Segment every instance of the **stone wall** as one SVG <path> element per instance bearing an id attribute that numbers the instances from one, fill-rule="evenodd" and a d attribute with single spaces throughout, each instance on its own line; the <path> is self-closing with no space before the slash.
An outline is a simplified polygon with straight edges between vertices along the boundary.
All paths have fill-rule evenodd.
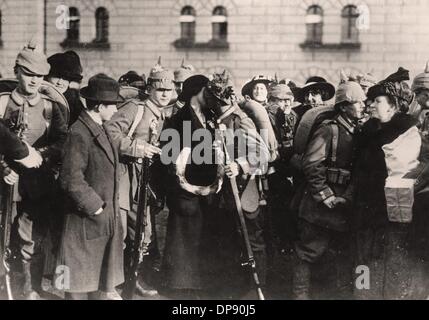
<path id="1" fill-rule="evenodd" d="M 110 20 L 109 37 L 110 49 L 75 49 L 82 57 L 86 77 L 102 71 L 117 78 L 130 69 L 146 74 L 160 54 L 164 65 L 175 69 L 184 58 L 201 72 L 206 73 L 225 68 L 231 72 L 237 85 L 241 86 L 248 78 L 260 73 L 289 78 L 301 83 L 310 75 L 320 74 L 337 84 L 339 71 L 342 67 L 348 72 L 371 72 L 380 78 L 396 70 L 400 65 L 410 69 L 412 75 L 422 70 L 429 55 L 429 38 L 426 34 L 429 30 L 429 1 L 422 0 L 258 0 L 91 0 L 47 0 L 47 55 L 64 50 L 60 45 L 67 31 L 57 29 L 55 23 L 57 18 L 56 7 L 62 4 L 78 7 L 81 17 L 81 42 L 90 42 L 95 36 L 95 9 L 102 6 L 109 10 Z M 0 4 L 3 16 L 2 38 L 4 47 L 0 49 L 0 65 L 2 73 L 10 75 L 16 53 L 32 35 L 33 31 L 40 35 L 43 30 L 43 0 L 2 0 Z M 359 31 L 360 49 L 304 49 L 299 46 L 304 42 L 306 33 L 305 18 L 307 8 L 314 3 L 320 5 L 324 12 L 323 43 L 339 43 L 341 31 L 341 10 L 346 4 L 367 5 L 369 9 L 369 29 Z M 172 43 L 180 37 L 179 11 L 186 5 L 191 5 L 196 11 L 196 42 L 207 42 L 211 37 L 211 18 L 213 9 L 219 5 L 225 6 L 228 14 L 228 37 L 229 49 L 191 48 L 176 48 Z"/>

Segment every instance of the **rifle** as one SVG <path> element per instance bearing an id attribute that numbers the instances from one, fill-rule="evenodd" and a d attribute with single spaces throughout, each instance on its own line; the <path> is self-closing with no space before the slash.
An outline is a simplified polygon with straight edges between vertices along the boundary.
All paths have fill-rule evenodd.
<path id="1" fill-rule="evenodd" d="M 244 245 L 246 251 L 247 259 L 242 265 L 250 267 L 252 278 L 254 282 L 259 300 L 265 300 L 261 287 L 259 279 L 256 268 L 256 264 L 250 242 L 246 224 L 242 207 L 237 184 L 235 176 L 231 178 L 229 178 L 234 197 L 236 207 L 236 211 L 238 216 L 239 230 L 242 236 Z M 222 143 L 225 155 L 225 161 L 227 165 L 231 163 L 231 160 L 227 148 L 225 140 L 224 131 L 226 130 L 226 126 L 223 124 L 219 124 L 219 129 L 222 141 Z"/>
<path id="2" fill-rule="evenodd" d="M 1 204 L 1 221 L 0 225 L 1 239 L 0 238 L 1 244 L 2 261 L 5 272 L 4 279 L 5 277 L 5 284 L 8 300 L 14 300 L 12 292 L 10 272 L 10 266 L 9 262 L 12 256 L 10 245 L 10 238 L 12 222 L 13 196 L 13 186 L 8 186 L 4 185 L 7 189 L 3 192 L 4 200 Z"/>
<path id="3" fill-rule="evenodd" d="M 9 262 L 12 257 L 12 253 L 10 247 L 10 239 L 12 222 L 14 190 L 14 185 L 8 185 L 3 182 L 3 187 L 7 188 L 2 193 L 2 201 L 0 206 L 1 214 L 0 232 L 1 236 L 0 241 L 2 258 L 2 262 L 5 272 L 5 283 L 8 300 L 13 300 L 10 272 L 11 271 Z M 25 111 L 25 106 L 19 112 L 18 118 L 16 123 L 9 123 L 10 128 L 21 140 L 25 140 L 25 136 L 28 125 L 28 115 Z M 6 167 L 6 176 L 7 174 L 7 170 L 11 170 L 3 159 L 2 165 Z"/>
<path id="4" fill-rule="evenodd" d="M 124 288 L 122 293 L 122 297 L 127 300 L 132 299 L 137 286 L 139 266 L 143 260 L 143 256 L 147 254 L 147 244 L 144 243 L 144 235 L 146 224 L 146 219 L 149 213 L 150 215 L 149 198 L 152 192 L 149 184 L 151 159 L 145 157 L 144 159 L 139 159 L 142 164 L 141 174 L 139 181 L 139 190 L 137 212 L 135 236 L 132 249 L 131 256 L 130 268 L 127 273 Z M 150 144 L 155 145 L 158 137 L 157 130 L 157 123 L 155 119 L 150 125 L 149 140 Z"/>

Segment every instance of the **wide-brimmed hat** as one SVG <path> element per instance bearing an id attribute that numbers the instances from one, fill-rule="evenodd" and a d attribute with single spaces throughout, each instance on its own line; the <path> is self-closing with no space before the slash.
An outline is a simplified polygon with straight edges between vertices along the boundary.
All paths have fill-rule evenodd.
<path id="1" fill-rule="evenodd" d="M 266 85 L 268 90 L 268 86 L 273 80 L 268 77 L 264 75 L 259 75 L 255 76 L 242 87 L 241 94 L 243 97 L 247 95 L 248 97 L 249 95 L 252 99 L 252 92 L 254 88 L 254 86 L 258 83 L 262 83 Z"/>
<path id="2" fill-rule="evenodd" d="M 140 90 L 145 90 L 146 86 L 146 82 L 144 74 L 140 76 L 136 71 L 130 70 L 118 79 L 118 83 L 122 86 L 130 86 L 136 88 Z"/>
<path id="3" fill-rule="evenodd" d="M 102 103 L 106 103 L 113 104 L 122 102 L 125 100 L 120 96 L 119 91 L 120 87 L 117 81 L 113 79 L 102 73 L 99 73 L 88 80 L 88 86 L 84 87 L 80 90 L 80 95 L 84 98 L 88 100 L 97 101 Z"/>
<path id="4" fill-rule="evenodd" d="M 37 50 L 37 46 L 33 38 L 18 54 L 16 58 L 15 64 L 25 69 L 27 73 L 44 76 L 49 74 L 50 66 L 45 55 L 41 52 Z"/>
<path id="5" fill-rule="evenodd" d="M 47 60 L 51 67 L 49 72 L 49 76 L 58 77 L 70 81 L 80 82 L 83 78 L 82 73 L 83 72 L 82 67 L 79 56 L 76 52 L 72 51 L 68 51 L 63 53 L 57 53 L 49 57 Z"/>
<path id="6" fill-rule="evenodd" d="M 373 86 L 368 89 L 367 98 L 370 100 L 374 100 L 379 96 L 391 96 L 410 104 L 413 98 L 412 93 L 406 80 L 409 80 L 409 71 L 399 66 L 399 69 L 394 73 L 390 75 L 385 79 Z"/>
<path id="7" fill-rule="evenodd" d="M 181 93 L 179 95 L 177 100 L 180 101 L 185 102 L 189 101 L 192 97 L 198 94 L 201 90 L 203 88 L 206 86 L 209 80 L 206 76 L 199 74 L 190 77 L 185 80 L 183 84 L 183 88 Z"/>
<path id="8" fill-rule="evenodd" d="M 314 76 L 309 78 L 304 86 L 295 91 L 295 99 L 301 103 L 304 103 L 306 95 L 312 90 L 319 89 L 322 93 L 322 100 L 325 101 L 330 100 L 335 94 L 335 88 L 332 84 L 327 82 L 324 78 L 318 76 Z"/>

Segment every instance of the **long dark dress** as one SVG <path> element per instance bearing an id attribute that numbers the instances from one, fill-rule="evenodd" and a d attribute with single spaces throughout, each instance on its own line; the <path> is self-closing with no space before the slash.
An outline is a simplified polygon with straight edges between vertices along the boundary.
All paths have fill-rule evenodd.
<path id="1" fill-rule="evenodd" d="M 361 133 L 357 136 L 358 154 L 353 172 L 354 200 L 353 223 L 355 242 L 355 266 L 363 265 L 369 267 L 370 289 L 355 289 L 356 297 L 366 299 L 398 299 L 425 298 L 425 288 L 423 272 L 424 268 L 422 259 L 416 256 L 414 247 L 410 246 L 409 240 L 412 235 L 413 223 L 399 223 L 389 222 L 384 191 L 385 180 L 388 176 L 384 154 L 382 146 L 390 143 L 417 123 L 412 117 L 404 114 L 397 114 L 387 123 L 382 124 L 376 119 L 370 119 L 363 127 Z"/>

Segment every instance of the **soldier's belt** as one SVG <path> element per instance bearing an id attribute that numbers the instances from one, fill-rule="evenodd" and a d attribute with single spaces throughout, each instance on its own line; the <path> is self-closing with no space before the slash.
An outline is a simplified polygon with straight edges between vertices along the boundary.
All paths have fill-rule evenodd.
<path id="1" fill-rule="evenodd" d="M 328 168 L 327 171 L 327 182 L 332 184 L 343 185 L 347 185 L 350 181 L 351 177 L 351 173 L 349 170 L 338 168 Z"/>

